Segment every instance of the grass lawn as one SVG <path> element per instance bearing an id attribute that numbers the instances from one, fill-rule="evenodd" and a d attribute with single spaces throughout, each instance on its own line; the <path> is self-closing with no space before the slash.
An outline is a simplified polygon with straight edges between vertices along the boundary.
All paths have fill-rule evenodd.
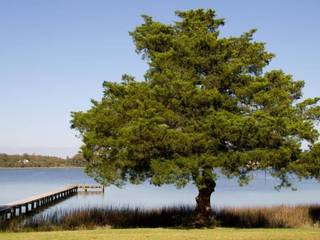
<path id="1" fill-rule="evenodd" d="M 207 240 L 211 239 L 224 240 L 284 240 L 290 239 L 299 240 L 320 240 L 320 229 L 305 228 L 299 229 L 238 229 L 224 228 L 192 230 L 163 229 L 159 228 L 155 229 L 112 229 L 102 228 L 95 230 L 65 231 L 49 232 L 36 232 L 14 233 L 0 233 L 0 240 L 89 240 L 151 240 L 167 240 L 171 239 L 178 240 Z"/>

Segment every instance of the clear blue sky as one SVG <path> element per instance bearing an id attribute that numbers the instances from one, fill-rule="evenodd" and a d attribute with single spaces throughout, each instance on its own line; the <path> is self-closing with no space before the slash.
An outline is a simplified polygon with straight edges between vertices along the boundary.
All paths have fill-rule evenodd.
<path id="1" fill-rule="evenodd" d="M 148 14 L 161 21 L 168 22 L 175 20 L 174 11 L 195 8 L 215 8 L 218 16 L 226 18 L 226 24 L 222 31 L 222 35 L 237 35 L 252 28 L 259 28 L 255 39 L 266 42 L 268 50 L 277 55 L 269 68 L 280 68 L 298 78 L 306 81 L 305 97 L 320 95 L 320 60 L 320 0 L 301 1 L 297 0 L 270 0 L 266 1 L 248 0 L 224 0 L 198 1 L 164 0 L 160 1 L 140 0 L 119 0 L 115 1 L 99 0 L 19 0 L 0 0 L 0 152 L 15 153 L 37 153 L 64 156 L 76 153 L 81 142 L 70 128 L 70 112 L 88 109 L 90 98 L 100 99 L 103 80 L 118 81 L 123 73 L 129 73 L 141 79 L 147 66 L 135 52 L 133 44 L 128 32 L 141 22 L 140 14 Z"/>

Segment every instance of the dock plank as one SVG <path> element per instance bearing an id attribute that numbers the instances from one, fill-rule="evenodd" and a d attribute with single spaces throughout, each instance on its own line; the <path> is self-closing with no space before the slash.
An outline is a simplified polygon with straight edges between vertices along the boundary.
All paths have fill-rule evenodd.
<path id="1" fill-rule="evenodd" d="M 0 206 L 0 219 L 5 220 L 9 220 L 17 216 L 23 215 L 31 212 L 40 207 L 48 206 L 49 205 L 73 195 L 73 194 L 77 193 L 78 189 L 78 185 L 69 185 L 62 188 L 56 190 L 41 194 L 36 195 L 29 198 L 24 199 L 12 202 L 5 205 Z M 24 212 L 22 211 L 24 207 Z"/>
<path id="2" fill-rule="evenodd" d="M 76 193 L 78 193 L 78 190 L 81 189 L 87 191 L 87 189 L 101 189 L 104 193 L 104 187 L 100 185 L 77 184 L 79 185 L 68 185 L 58 189 L 41 194 L 36 195 L 28 198 L 16 201 L 0 206 L 0 219 L 4 220 L 8 220 L 14 217 L 26 214 L 31 212 L 40 207 L 44 207 L 55 203 L 56 202 L 71 196 Z M 24 213 L 23 211 L 24 208 Z"/>
<path id="3" fill-rule="evenodd" d="M 52 191 L 47 192 L 42 194 L 40 194 L 24 199 L 12 202 L 6 205 L 10 206 L 21 205 L 22 205 L 45 198 L 51 196 L 70 190 L 78 186 L 76 185 L 72 185 L 65 187 Z"/>
<path id="4" fill-rule="evenodd" d="M 78 192 L 79 189 L 83 189 L 85 192 L 89 189 L 101 189 L 104 193 L 104 187 L 100 185 L 77 184 L 79 185 L 68 185 L 58 189 L 41 194 L 36 195 L 28 198 L 16 201 L 0 206 L 0 219 L 7 220 L 11 219 L 16 216 L 18 216 L 29 213 L 38 208 L 50 205 L 62 199 L 69 197 Z M 25 210 L 23 213 L 23 209 Z"/>

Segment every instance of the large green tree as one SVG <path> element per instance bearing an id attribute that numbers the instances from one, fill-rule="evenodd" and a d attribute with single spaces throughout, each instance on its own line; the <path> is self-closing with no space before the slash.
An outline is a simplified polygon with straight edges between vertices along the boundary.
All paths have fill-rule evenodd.
<path id="1" fill-rule="evenodd" d="M 189 182 L 194 183 L 199 191 L 196 201 L 196 223 L 200 225 L 208 223 L 211 218 L 211 208 L 210 197 L 215 188 L 218 171 L 229 177 L 238 177 L 240 185 L 250 181 L 250 171 L 264 169 L 280 179 L 280 186 L 290 186 L 288 175 L 294 172 L 303 177 L 319 177 L 319 161 L 320 149 L 318 142 L 319 133 L 315 126 L 320 117 L 319 98 L 302 100 L 303 81 L 297 81 L 281 70 L 263 71 L 274 56 L 265 50 L 265 43 L 253 41 L 254 29 L 236 37 L 219 37 L 220 27 L 224 25 L 224 20 L 216 18 L 214 10 L 193 10 L 176 12 L 179 20 L 170 25 L 155 21 L 150 16 L 143 16 L 144 22 L 131 33 L 137 50 L 150 65 L 143 81 L 137 81 L 132 76 L 124 75 L 121 82 L 104 82 L 103 98 L 99 101 L 94 101 L 91 109 L 86 112 L 72 112 L 72 127 L 78 130 L 83 139 L 82 152 L 88 161 L 87 172 L 103 185 L 114 184 L 120 186 L 128 181 L 136 184 L 149 180 L 154 185 L 174 184 L 178 187 L 183 187 Z"/>

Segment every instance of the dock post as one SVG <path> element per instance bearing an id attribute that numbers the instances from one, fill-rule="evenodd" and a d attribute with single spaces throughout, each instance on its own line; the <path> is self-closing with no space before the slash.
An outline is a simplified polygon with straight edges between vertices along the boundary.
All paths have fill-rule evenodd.
<path id="1" fill-rule="evenodd" d="M 2 219 L 5 221 L 21 215 L 28 214 L 41 207 L 52 204 L 57 201 L 61 199 L 61 200 L 69 197 L 78 192 L 78 185 L 70 185 L 70 186 L 62 189 L 58 191 L 50 192 L 49 193 L 40 195 L 30 199 L 28 199 L 21 201 L 17 201 L 7 206 L 3 206 L 6 207 L 0 211 L 0 220 Z M 89 190 L 85 186 L 85 191 Z"/>

